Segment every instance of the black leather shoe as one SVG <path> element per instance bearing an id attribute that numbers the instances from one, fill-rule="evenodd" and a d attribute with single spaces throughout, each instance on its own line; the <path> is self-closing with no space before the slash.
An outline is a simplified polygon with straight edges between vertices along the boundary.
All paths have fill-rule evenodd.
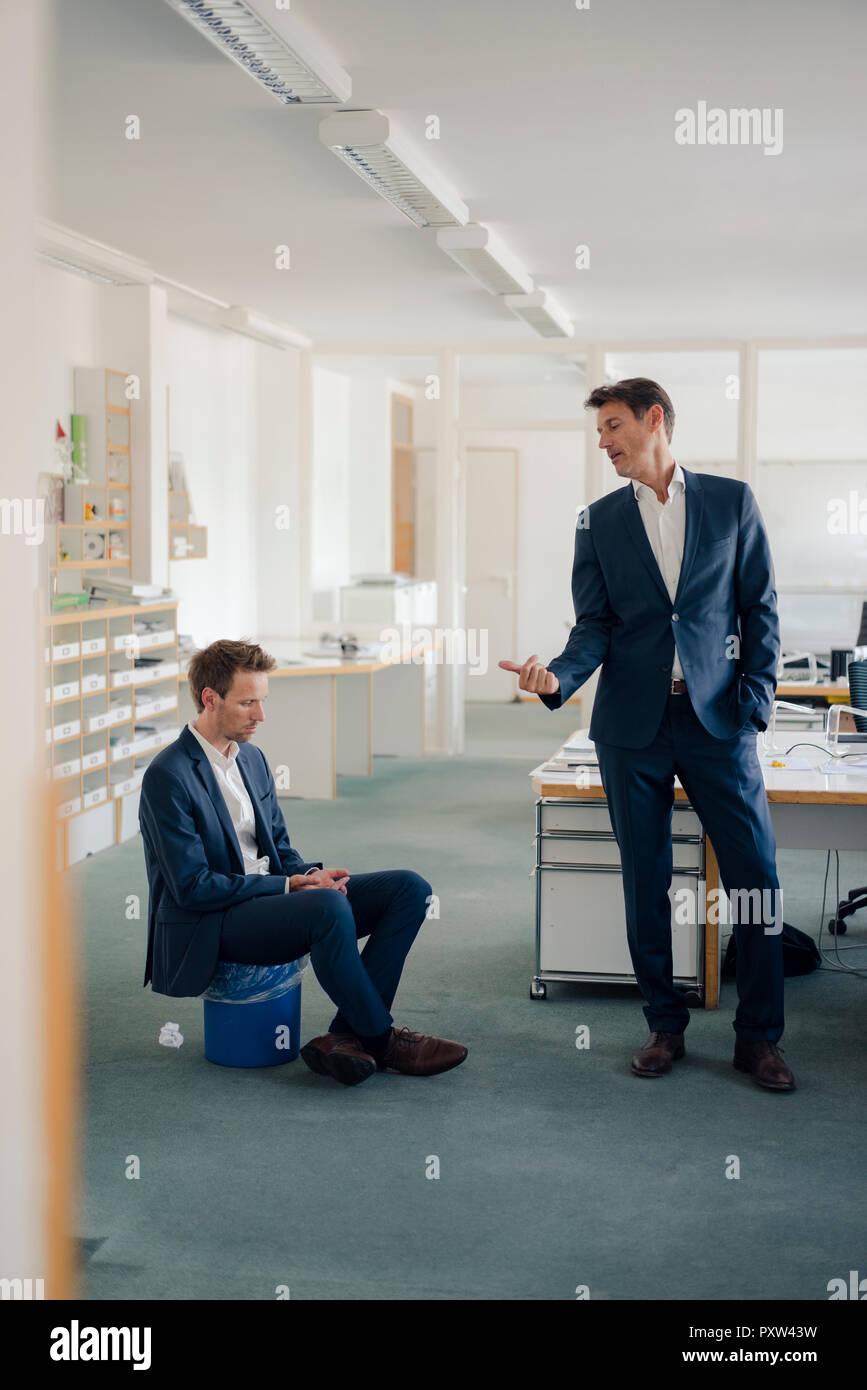
<path id="1" fill-rule="evenodd" d="M 655 1077 L 663 1075 L 671 1071 L 673 1062 L 682 1058 L 685 1054 L 684 1037 L 683 1033 L 673 1033 L 662 1031 L 653 1031 L 647 1043 L 632 1057 L 631 1068 L 633 1074 L 642 1077 Z"/>
<path id="2" fill-rule="evenodd" d="M 748 1042 L 736 1036 L 733 1064 L 736 1069 L 751 1074 L 754 1083 L 766 1089 L 789 1092 L 795 1089 L 794 1075 L 782 1058 L 781 1051 L 776 1044 L 768 1041 Z"/>

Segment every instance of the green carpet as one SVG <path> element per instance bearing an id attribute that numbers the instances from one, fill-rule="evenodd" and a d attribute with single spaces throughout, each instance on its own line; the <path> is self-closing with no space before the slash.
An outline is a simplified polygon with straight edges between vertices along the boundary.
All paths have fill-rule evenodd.
<path id="1" fill-rule="evenodd" d="M 141 989 L 146 931 L 146 882 L 139 838 L 73 867 L 66 880 L 80 911 L 83 1073 L 79 1295 L 92 1299 L 274 1299 L 281 1285 L 296 1299 L 574 1299 L 576 1286 L 588 1285 L 592 1299 L 827 1299 L 827 1280 L 863 1267 L 865 1121 L 863 1035 L 867 980 L 825 972 L 787 982 L 787 1031 L 782 1042 L 800 1088 L 792 1095 L 766 1094 L 731 1066 L 733 986 L 724 984 L 721 1010 L 692 1014 L 685 1059 L 668 1078 L 647 1082 L 630 1076 L 628 1058 L 647 1033 L 636 990 L 621 987 L 552 985 L 545 1003 L 528 998 L 533 962 L 531 891 L 533 799 L 526 773 L 579 721 L 578 713 L 515 705 L 469 705 L 466 757 L 418 762 L 378 758 L 373 779 L 341 779 L 337 802 L 282 801 L 290 837 L 304 855 L 359 871 L 407 866 L 426 875 L 441 900 L 441 918 L 426 922 L 409 959 L 393 1012 L 397 1023 L 460 1040 L 470 1048 L 467 1062 L 449 1075 L 425 1079 L 380 1074 L 353 1089 L 313 1075 L 301 1061 L 259 1071 L 223 1070 L 203 1058 L 201 1002 L 169 999 Z M 825 855 L 779 854 L 788 920 L 815 933 Z M 303 986 L 303 1037 L 323 1032 L 334 1009 L 308 969 Z M 840 856 L 845 888 L 867 882 L 867 854 Z M 186 1040 L 179 1050 L 158 1046 L 159 1028 L 177 1021 Z M 574 1048 L 577 1024 L 590 1027 L 590 1050 Z M 866 913 L 841 944 L 865 940 Z M 130 894 L 141 898 L 141 920 L 125 917 Z M 730 1155 L 740 1160 L 740 1179 L 725 1178 Z M 426 1179 L 426 1163 L 437 1156 L 441 1177 Z M 141 1162 L 139 1178 L 125 1176 L 131 1154 Z M 867 949 L 845 957 L 867 965 Z"/>

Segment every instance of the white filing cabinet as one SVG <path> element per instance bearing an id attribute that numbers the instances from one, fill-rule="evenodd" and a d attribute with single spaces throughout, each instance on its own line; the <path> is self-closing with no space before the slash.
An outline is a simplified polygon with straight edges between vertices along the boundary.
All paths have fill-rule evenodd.
<path id="1" fill-rule="evenodd" d="M 437 581 L 410 580 L 394 583 L 357 582 L 340 588 L 340 621 L 345 624 L 412 625 L 433 627 L 437 620 Z"/>
<path id="2" fill-rule="evenodd" d="M 546 999 L 548 981 L 592 981 L 636 984 L 628 948 L 619 851 L 605 800 L 598 798 L 579 799 L 544 797 L 536 800 L 535 926 L 536 930 L 536 966 L 529 993 L 535 999 Z M 704 989 L 704 851 L 701 822 L 692 807 L 679 802 L 672 812 L 673 873 L 670 894 L 673 900 L 672 941 L 675 983 L 702 996 Z M 684 903 L 692 903 L 693 911 L 679 910 Z"/>

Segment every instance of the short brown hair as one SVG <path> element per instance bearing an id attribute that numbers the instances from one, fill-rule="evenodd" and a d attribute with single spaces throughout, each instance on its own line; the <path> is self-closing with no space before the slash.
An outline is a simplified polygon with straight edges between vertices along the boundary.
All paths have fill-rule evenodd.
<path id="1" fill-rule="evenodd" d="M 244 639 L 239 640 L 221 639 L 194 653 L 189 665 L 188 676 L 189 689 L 200 714 L 204 708 L 201 696 L 204 688 L 212 688 L 224 700 L 231 687 L 236 671 L 245 670 L 256 672 L 266 672 L 272 670 L 277 664 L 276 660 L 259 646 Z"/>
<path id="2" fill-rule="evenodd" d="M 657 403 L 663 408 L 664 425 L 668 441 L 671 442 L 675 421 L 675 412 L 670 397 L 660 385 L 651 379 L 638 377 L 622 380 L 616 383 L 595 388 L 584 402 L 585 408 L 598 409 L 605 404 L 616 401 L 626 404 L 637 419 L 642 419 L 648 408 Z"/>

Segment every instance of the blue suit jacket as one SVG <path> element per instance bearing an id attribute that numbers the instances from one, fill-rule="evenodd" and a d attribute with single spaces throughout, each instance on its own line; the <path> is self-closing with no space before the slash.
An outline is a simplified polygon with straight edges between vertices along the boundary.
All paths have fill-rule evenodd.
<path id="1" fill-rule="evenodd" d="M 766 727 L 775 693 L 780 644 L 772 559 L 764 526 L 752 490 L 744 482 L 685 470 L 685 543 L 678 587 L 673 604 L 649 543 L 631 482 L 587 507 L 578 518 L 571 586 L 576 620 L 563 653 L 547 664 L 561 682 L 556 695 L 540 697 L 549 708 L 558 708 L 602 665 L 590 727 L 590 739 L 636 750 L 651 743 L 661 724 L 672 677 L 676 630 L 677 649 L 692 704 L 701 723 L 715 738 L 731 738 L 753 718 L 760 729 Z"/>
<path id="2" fill-rule="evenodd" d="M 158 754 L 149 765 L 142 780 L 139 811 L 149 889 L 147 960 L 143 985 L 150 980 L 154 991 L 172 996 L 196 996 L 206 989 L 217 963 L 224 909 L 259 895 L 284 894 L 286 877 L 323 864 L 304 860 L 291 846 L 270 769 L 261 749 L 249 743 L 239 745 L 237 763 L 252 802 L 260 853 L 269 857 L 271 874 L 246 874 L 242 853 L 226 804 L 204 750 L 186 726 L 176 741 Z"/>

